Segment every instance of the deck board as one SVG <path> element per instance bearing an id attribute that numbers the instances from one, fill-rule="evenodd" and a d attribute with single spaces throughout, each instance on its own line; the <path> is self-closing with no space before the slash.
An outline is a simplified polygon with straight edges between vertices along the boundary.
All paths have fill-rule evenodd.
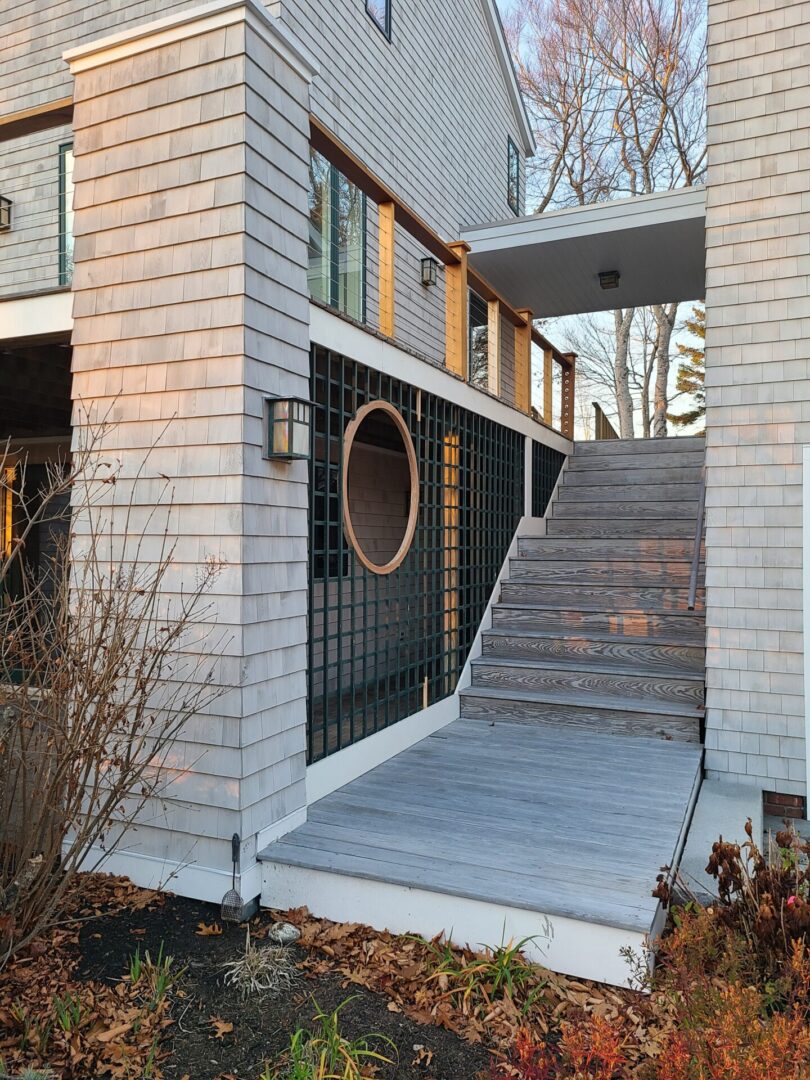
<path id="1" fill-rule="evenodd" d="M 646 932 L 651 926 L 658 905 L 651 895 L 660 867 L 673 859 L 700 767 L 701 748 L 692 744 L 512 722 L 460 719 L 309 807 L 307 822 L 262 851 L 264 861 L 349 875 Z"/>

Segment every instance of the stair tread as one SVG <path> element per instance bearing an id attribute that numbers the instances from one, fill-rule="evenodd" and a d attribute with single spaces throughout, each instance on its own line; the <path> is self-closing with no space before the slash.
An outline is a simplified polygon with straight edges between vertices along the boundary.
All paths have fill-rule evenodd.
<path id="1" fill-rule="evenodd" d="M 468 696 L 489 698 L 495 700 L 501 699 L 560 705 L 571 705 L 637 713 L 648 713 L 656 715 L 676 716 L 696 719 L 703 715 L 704 710 L 702 706 L 686 706 L 658 699 L 613 698 L 579 690 L 566 692 L 554 692 L 528 689 L 512 690 L 500 687 L 494 689 L 478 686 L 469 686 L 459 691 L 461 697 Z"/>
<path id="2" fill-rule="evenodd" d="M 683 647 L 686 643 L 681 639 L 663 634 L 645 635 L 620 635 L 615 632 L 595 630 L 575 631 L 564 628 L 530 630 L 519 627 L 514 629 L 498 626 L 494 626 L 482 632 L 484 636 L 539 638 L 546 640 L 566 641 L 566 639 L 592 641 L 607 643 L 618 643 Z M 522 605 L 506 604 L 497 606 L 509 607 Z M 703 647 L 695 644 L 696 649 Z"/>
<path id="3" fill-rule="evenodd" d="M 597 658 L 594 662 L 559 658 L 544 659 L 505 657 L 488 654 L 471 660 L 472 666 L 490 666 L 524 668 L 551 671 L 564 671 L 645 678 L 661 678 L 676 679 L 689 682 L 702 683 L 704 679 L 704 674 L 678 671 L 673 672 L 641 666 L 633 667 L 621 667 Z"/>
<path id="4" fill-rule="evenodd" d="M 558 603 L 545 604 L 538 601 L 528 603 L 516 600 L 502 600 L 493 605 L 498 608 L 511 609 L 564 612 L 569 611 L 589 611 L 614 615 L 638 615 L 687 617 L 693 620 L 704 621 L 704 611 L 681 609 L 663 610 L 652 608 L 626 607 L 609 608 L 589 606 L 584 607 L 579 604 L 574 607 L 568 605 L 562 610 Z"/>

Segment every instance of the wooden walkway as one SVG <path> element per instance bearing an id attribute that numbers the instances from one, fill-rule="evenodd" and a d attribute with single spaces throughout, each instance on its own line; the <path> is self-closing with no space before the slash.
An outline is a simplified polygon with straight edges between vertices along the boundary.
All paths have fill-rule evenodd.
<path id="1" fill-rule="evenodd" d="M 643 934 L 652 930 L 659 903 L 651 896 L 660 868 L 675 857 L 699 777 L 701 747 L 690 743 L 580 731 L 526 723 L 460 719 L 308 808 L 308 822 L 262 851 L 262 861 L 422 889 L 498 905 L 610 926 Z M 317 911 L 316 897 L 309 904 Z"/>

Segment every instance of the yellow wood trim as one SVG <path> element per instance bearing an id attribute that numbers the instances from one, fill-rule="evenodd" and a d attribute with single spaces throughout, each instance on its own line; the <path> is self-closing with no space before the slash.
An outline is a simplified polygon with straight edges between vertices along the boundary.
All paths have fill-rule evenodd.
<path id="1" fill-rule="evenodd" d="M 530 412 L 532 398 L 531 389 L 532 372 L 531 367 L 532 335 L 532 312 L 527 309 L 521 309 L 517 312 L 525 320 L 523 326 L 515 326 L 514 331 L 515 366 L 515 403 L 518 409 L 526 413 Z"/>
<path id="2" fill-rule="evenodd" d="M 543 400 L 543 417 L 547 423 L 553 425 L 553 371 L 554 355 L 553 350 L 545 347 L 544 352 Z"/>
<path id="3" fill-rule="evenodd" d="M 379 227 L 379 329 L 381 334 L 393 339 L 395 330 L 395 223 L 396 211 L 394 201 L 380 203 L 378 207 Z"/>
<path id="4" fill-rule="evenodd" d="M 4 469 L 3 486 L 0 492 L 0 509 L 2 513 L 0 517 L 0 537 L 2 541 L 2 551 L 5 558 L 11 555 L 13 540 L 13 510 L 14 486 L 16 479 L 16 469 L 13 465 Z"/>
<path id="5" fill-rule="evenodd" d="M 446 368 L 466 380 L 468 376 L 468 285 L 467 258 L 470 248 L 464 241 L 448 245 L 459 260 L 457 264 L 447 264 L 445 274 L 446 296 Z"/>
<path id="6" fill-rule="evenodd" d="M 488 304 L 487 351 L 488 349 L 487 368 L 488 390 L 496 396 L 500 396 L 501 374 L 500 368 L 501 348 L 501 321 L 500 302 L 496 299 L 491 299 Z"/>
<path id="7" fill-rule="evenodd" d="M 564 355 L 564 361 L 562 365 L 561 412 L 560 431 L 563 436 L 570 439 L 574 438 L 575 386 L 575 380 L 576 354 L 569 353 Z"/>
<path id="8" fill-rule="evenodd" d="M 73 97 L 65 97 L 0 117 L 0 142 L 29 135 L 39 131 L 72 123 L 73 113 Z"/>

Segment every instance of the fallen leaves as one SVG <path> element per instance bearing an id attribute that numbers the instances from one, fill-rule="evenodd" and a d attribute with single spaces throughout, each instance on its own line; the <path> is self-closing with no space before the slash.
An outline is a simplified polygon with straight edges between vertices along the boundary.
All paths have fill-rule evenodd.
<path id="1" fill-rule="evenodd" d="M 221 926 L 215 922 L 211 924 L 207 924 L 202 921 L 198 923 L 198 928 L 195 932 L 197 936 L 205 937 L 222 935 L 223 931 Z"/>
<path id="2" fill-rule="evenodd" d="M 214 1033 L 208 1037 L 220 1040 L 224 1040 L 225 1036 L 232 1033 L 234 1029 L 234 1024 L 216 1016 L 211 1016 L 209 1019 L 209 1024 L 213 1029 Z"/>

